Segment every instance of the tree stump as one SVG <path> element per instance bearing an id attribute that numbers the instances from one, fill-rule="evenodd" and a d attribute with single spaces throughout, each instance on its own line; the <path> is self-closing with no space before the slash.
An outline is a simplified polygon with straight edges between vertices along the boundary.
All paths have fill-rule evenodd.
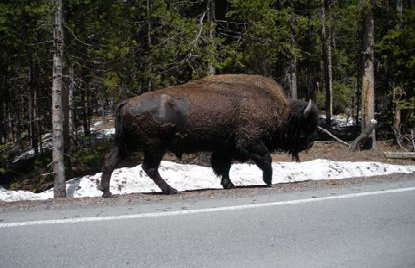
<path id="1" fill-rule="evenodd" d="M 370 123 L 362 133 L 351 143 L 350 147 L 350 151 L 357 151 L 358 147 L 359 148 L 362 144 L 364 148 L 371 148 L 370 143 L 368 147 L 368 143 L 373 142 L 371 137 L 370 136 L 372 132 L 375 128 L 377 124 L 377 121 L 374 119 L 373 118 L 370 122 Z M 366 144 L 366 146 L 363 145 Z"/>

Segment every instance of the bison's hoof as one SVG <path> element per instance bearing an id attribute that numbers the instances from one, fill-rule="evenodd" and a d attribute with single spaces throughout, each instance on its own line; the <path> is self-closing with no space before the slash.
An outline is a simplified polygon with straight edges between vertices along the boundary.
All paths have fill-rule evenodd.
<path id="1" fill-rule="evenodd" d="M 115 195 L 111 195 L 113 194 L 109 191 L 105 192 L 104 192 L 102 196 L 104 198 L 113 198 L 114 196 Z"/>
<path id="2" fill-rule="evenodd" d="M 234 189 L 235 187 L 233 183 L 231 182 L 228 183 L 224 185 L 222 185 L 224 189 Z"/>
<path id="3" fill-rule="evenodd" d="M 163 191 L 164 193 L 169 195 L 174 194 L 178 194 L 178 192 L 175 188 L 171 187 L 170 186 L 167 190 Z"/>

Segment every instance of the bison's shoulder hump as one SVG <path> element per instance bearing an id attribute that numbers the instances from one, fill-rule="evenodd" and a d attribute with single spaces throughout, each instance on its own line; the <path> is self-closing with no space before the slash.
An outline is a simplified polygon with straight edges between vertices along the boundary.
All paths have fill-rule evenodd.
<path id="1" fill-rule="evenodd" d="M 275 98 L 280 102 L 286 103 L 286 97 L 283 88 L 276 82 L 273 79 L 258 75 L 240 74 L 226 74 L 222 75 L 212 75 L 204 78 L 199 81 L 214 84 L 213 83 L 227 85 L 224 87 L 229 88 L 234 87 L 240 90 L 247 90 L 261 92 L 265 93 Z"/>

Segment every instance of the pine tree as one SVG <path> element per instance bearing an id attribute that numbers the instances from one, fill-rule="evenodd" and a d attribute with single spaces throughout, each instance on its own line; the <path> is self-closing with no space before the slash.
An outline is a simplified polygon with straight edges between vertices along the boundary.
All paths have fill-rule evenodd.
<path id="1" fill-rule="evenodd" d="M 363 133 L 373 126 L 373 122 L 371 121 L 375 119 L 375 91 L 374 64 L 374 21 L 372 8 L 372 4 L 368 1 L 363 4 L 363 12 L 362 10 L 363 22 L 363 45 L 362 49 L 363 59 L 362 91 L 362 133 Z M 371 149 L 376 147 L 376 136 L 374 128 L 370 133 L 372 141 Z"/>
<path id="2" fill-rule="evenodd" d="M 63 104 L 62 100 L 63 82 L 63 76 L 62 72 L 63 66 L 63 38 L 62 19 L 63 21 L 62 12 L 62 0 L 54 0 L 54 19 L 53 30 L 54 42 L 53 65 L 52 103 L 52 118 L 53 138 L 52 142 L 53 144 L 52 155 L 54 179 L 54 197 L 59 198 L 66 197 L 66 184 L 64 158 L 64 144 L 63 125 L 64 121 L 63 114 Z"/>

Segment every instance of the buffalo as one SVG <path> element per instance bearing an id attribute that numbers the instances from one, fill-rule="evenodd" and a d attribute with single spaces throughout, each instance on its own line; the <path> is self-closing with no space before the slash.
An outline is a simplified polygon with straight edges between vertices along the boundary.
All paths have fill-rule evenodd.
<path id="1" fill-rule="evenodd" d="M 116 113 L 115 132 L 115 146 L 107 156 L 103 168 L 100 189 L 103 193 L 103 197 L 111 197 L 109 188 L 111 175 L 114 169 L 131 152 L 140 151 L 144 153 L 142 168 L 164 193 L 169 194 L 178 193 L 159 175 L 158 168 L 164 154 L 169 151 L 180 157 L 183 153 L 211 152 L 211 165 L 216 175 L 221 176 L 221 184 L 226 190 L 234 187 L 229 177 L 229 171 L 233 160 L 244 162 L 251 159 L 263 172 L 263 180 L 267 186 L 272 186 L 272 161 L 270 152 L 277 150 L 290 153 L 294 160 L 299 161 L 299 152 L 310 148 L 317 134 L 318 119 L 318 109 L 314 103 L 286 98 L 281 86 L 273 80 L 257 75 L 211 75 L 210 76 L 181 85 L 146 93 L 129 99 L 119 104 Z"/>

